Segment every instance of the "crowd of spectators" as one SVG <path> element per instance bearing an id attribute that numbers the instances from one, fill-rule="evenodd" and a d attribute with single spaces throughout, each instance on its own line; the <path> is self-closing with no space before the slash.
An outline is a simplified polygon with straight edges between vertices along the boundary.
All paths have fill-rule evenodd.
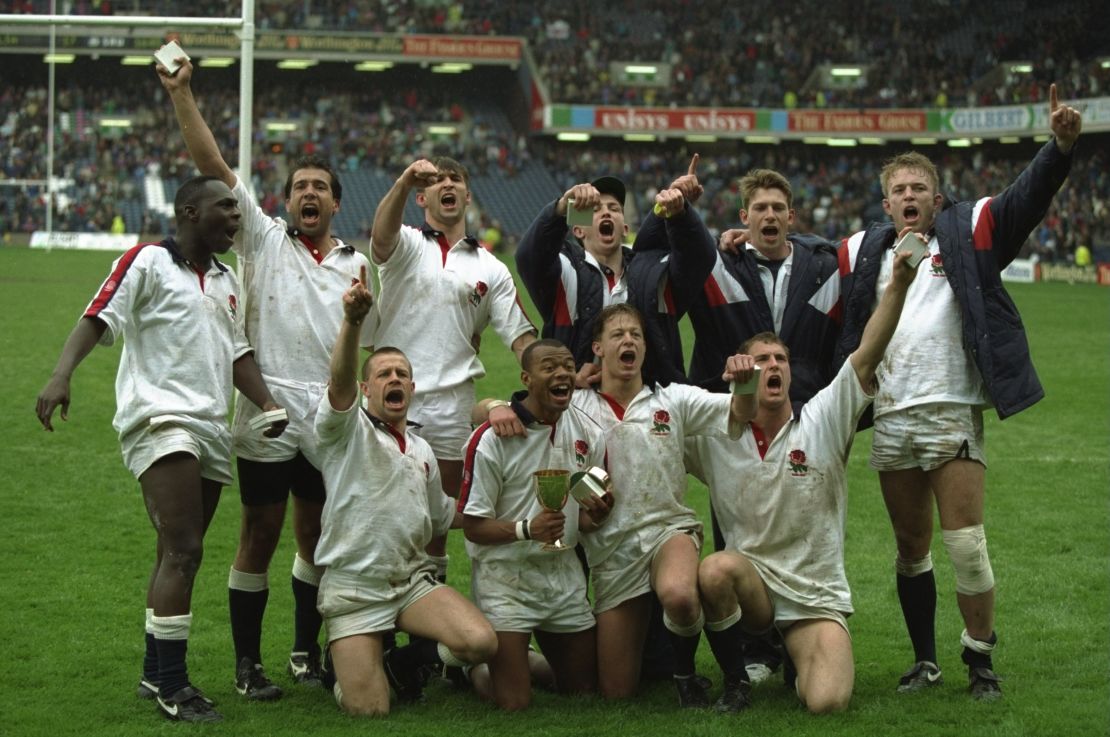
<path id="1" fill-rule="evenodd" d="M 1110 72 L 1098 62 L 1110 54 L 1110 27 L 1103 9 L 1093 0 L 1062 0 L 1053 4 L 1027 0 L 956 0 L 924 3 L 907 0 L 860 0 L 854 3 L 784 3 L 779 0 L 716 1 L 624 0 L 602 4 L 587 0 L 390 0 L 260 0 L 256 5 L 257 28 L 382 33 L 435 33 L 520 36 L 528 40 L 537 60 L 538 73 L 553 102 L 706 107 L 954 107 L 1038 102 L 1049 82 L 1056 81 L 1069 97 L 1090 97 L 1107 94 Z M 235 15 L 240 4 L 204 0 L 184 6 L 174 2 L 62 0 L 58 12 L 181 15 Z M 672 66 L 671 85 L 660 87 L 620 84 L 610 73 L 610 62 L 659 62 Z M 858 64 L 867 66 L 856 87 L 816 84 L 809 73 L 821 64 Z M 7 12 L 46 12 L 48 0 L 7 0 L 0 5 Z M 1000 64 L 1012 61 L 1030 62 L 1033 71 L 1016 74 Z"/>
<path id="2" fill-rule="evenodd" d="M 688 153 L 677 144 L 632 144 L 599 138 L 586 145 L 525 138 L 520 123 L 514 130 L 496 96 L 515 84 L 508 69 L 487 69 L 465 82 L 409 67 L 371 76 L 338 71 L 339 65 L 323 65 L 311 74 L 256 75 L 251 182 L 267 212 L 281 212 L 285 161 L 312 152 L 330 157 L 340 172 L 363 170 L 391 178 L 417 156 L 448 151 L 479 173 L 499 171 L 510 177 L 535 157 L 562 188 L 607 171 L 627 179 L 639 212 L 646 210 L 657 187 L 667 184 L 684 165 Z M 57 69 L 55 176 L 68 182 L 54 206 L 54 228 L 72 231 L 110 231 L 128 203 L 126 230 L 163 234 L 169 225 L 164 214 L 144 209 L 143 182 L 151 173 L 178 182 L 192 171 L 169 106 L 150 68 L 134 69 L 105 60 Z M 700 205 L 709 223 L 717 230 L 735 225 L 739 208 L 736 180 L 753 166 L 781 169 L 794 184 L 799 229 L 837 238 L 881 217 L 877 169 L 897 146 L 845 150 L 795 144 L 764 147 L 722 142 L 702 149 L 702 175 L 709 190 Z M 1030 244 L 1030 251 L 1046 259 L 1068 259 L 1078 245 L 1110 246 L 1110 179 L 1105 142 L 1098 136 L 1081 145 L 1073 175 Z M 11 57 L 0 91 L 0 180 L 43 180 L 46 175 L 47 103 L 43 65 L 32 57 Z M 1033 154 L 1027 147 L 995 145 L 956 151 L 941 147 L 929 151 L 944 171 L 943 192 L 958 199 L 1001 190 Z M 234 158 L 239 134 L 238 71 L 204 69 L 195 82 L 198 99 L 223 151 Z M 27 232 L 43 227 L 43 188 L 6 186 L 0 189 L 0 233 Z M 467 4 L 467 14 L 444 12 L 438 6 L 416 3 L 373 4 L 408 25 L 467 33 L 475 30 L 466 19 L 479 1 Z M 282 141 L 262 128 L 267 119 L 297 120 L 300 129 Z M 102 115 L 129 116 L 132 127 L 107 130 L 96 125 Z M 459 133 L 442 137 L 429 134 L 428 123 L 455 123 Z M 361 7 L 360 3 L 326 3 L 310 0 L 297 9 Z M 515 3 L 484 18 L 513 23 Z M 563 5 L 538 3 L 537 15 Z M 686 12 L 697 13 L 697 3 L 678 3 Z M 509 243 L 520 234 L 507 230 L 503 238 Z"/>
<path id="3" fill-rule="evenodd" d="M 401 172 L 415 157 L 428 156 L 445 148 L 468 163 L 479 174 L 496 168 L 511 177 L 528 157 L 525 139 L 516 133 L 500 111 L 476 103 L 466 112 L 454 82 L 426 73 L 417 80 L 410 74 L 376 75 L 372 85 L 363 79 L 333 79 L 327 95 L 319 95 L 319 79 L 286 77 L 278 83 L 260 80 L 255 86 L 252 183 L 264 208 L 274 215 L 281 211 L 286 163 L 304 154 L 328 156 L 340 172 L 363 169 L 381 173 Z M 61 71 L 56 82 L 55 177 L 66 182 L 54 210 L 54 228 L 64 231 L 107 231 L 119 209 L 112 203 L 142 201 L 144 178 L 151 173 L 178 182 L 194 170 L 177 132 L 172 109 L 151 69 L 122 68 L 109 62 L 97 66 L 93 83 L 87 70 Z M 41 82 L 0 86 L 0 180 L 43 181 L 47 175 L 47 89 Z M 222 150 L 233 159 L 238 148 L 239 122 L 238 78 L 235 73 L 205 69 L 194 83 L 200 105 Z M 32 185 L 24 187 L 4 187 L 0 210 L 0 232 L 26 232 L 43 227 L 45 187 Z M 139 222 L 127 222 L 129 231 L 166 232 L 166 216 L 149 210 Z M 297 121 L 299 131 L 290 135 L 267 133 L 263 123 L 270 120 Z M 427 132 L 427 123 L 456 123 L 458 134 L 439 138 Z M 104 115 L 130 118 L 131 127 L 108 129 L 97 126 Z"/>

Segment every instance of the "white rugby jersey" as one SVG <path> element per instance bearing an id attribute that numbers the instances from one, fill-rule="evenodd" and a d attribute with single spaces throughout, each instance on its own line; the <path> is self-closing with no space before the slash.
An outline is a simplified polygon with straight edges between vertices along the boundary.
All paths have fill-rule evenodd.
<path id="1" fill-rule="evenodd" d="M 386 423 L 370 417 L 356 402 L 344 412 L 333 408 L 326 394 L 315 417 L 315 426 L 326 493 L 321 522 L 321 535 L 315 552 L 315 563 L 350 575 L 389 581 L 406 581 L 416 571 L 429 565 L 425 547 L 434 535 L 446 534 L 454 517 L 454 502 L 443 493 L 437 463 L 427 442 L 409 431 L 401 434 Z"/>
<path id="2" fill-rule="evenodd" d="M 727 548 L 741 553 L 753 563 L 767 587 L 785 599 L 813 607 L 825 607 L 849 614 L 852 610 L 851 595 L 844 569 L 844 546 L 847 493 L 845 466 L 859 417 L 872 398 L 862 388 L 849 359 L 830 384 L 805 404 L 800 415 L 788 422 L 775 438 L 767 438 L 751 423 L 738 440 L 703 437 L 689 439 L 686 444 L 689 471 L 708 485 Z"/>
<path id="3" fill-rule="evenodd" d="M 770 307 L 775 331 L 777 335 L 782 332 L 782 322 L 788 295 L 793 262 L 794 245 L 787 241 L 789 252 L 786 258 L 780 266 L 776 275 L 762 263 L 769 260 L 751 243 L 746 243 L 746 248 L 754 258 L 760 278 L 764 288 L 767 303 Z M 829 282 L 835 281 L 830 278 Z"/>
<path id="4" fill-rule="evenodd" d="M 485 370 L 472 344 L 472 338 L 491 323 L 502 341 L 509 347 L 519 336 L 536 331 L 521 307 L 511 274 L 503 263 L 468 236 L 451 246 L 440 231 L 401 226 L 397 248 L 380 268 L 381 294 L 377 303 L 380 323 L 376 335 L 376 345 L 397 347 L 403 351 L 412 363 L 417 394 L 450 388 L 485 375 Z"/>
<path id="5" fill-rule="evenodd" d="M 234 249 L 237 255 L 245 293 L 246 333 L 256 352 L 256 360 L 264 376 L 291 382 L 327 383 L 330 373 L 330 357 L 343 317 L 343 296 L 365 265 L 368 283 L 372 272 L 367 257 L 341 241 L 323 258 L 280 218 L 270 218 L 260 207 L 242 180 L 237 177 L 233 191 L 242 212 L 241 230 Z M 372 310 L 363 324 L 359 343 L 364 346 L 372 346 L 376 312 Z"/>
<path id="6" fill-rule="evenodd" d="M 602 427 L 575 406 L 570 406 L 553 426 L 538 422 L 517 400 L 511 405 L 526 427 L 526 437 L 496 437 L 488 421 L 478 427 L 468 441 L 465 451 L 464 472 L 458 506 L 464 514 L 479 517 L 514 521 L 535 518 L 542 510 L 533 489 L 533 472 L 542 469 L 566 469 L 572 474 L 594 466 L 603 466 L 605 455 Z M 466 548 L 470 558 L 488 561 L 517 561 L 541 564 L 549 556 L 558 554 L 542 549 L 543 543 L 528 540 L 496 545 L 480 545 L 467 540 Z M 563 510 L 566 518 L 562 540 L 571 549 L 578 543 L 578 502 L 568 495 L 568 500 Z"/>
<path id="7" fill-rule="evenodd" d="M 990 405 L 978 368 L 963 342 L 961 309 L 946 276 L 937 238 L 933 236 L 929 243 L 930 256 L 919 263 L 917 276 L 909 287 L 897 328 L 876 371 L 879 387 L 874 404 L 874 415 L 878 417 L 889 412 L 927 403 L 954 403 L 985 407 Z M 877 281 L 874 309 L 892 279 L 894 249 L 884 251 Z M 859 232 L 846 241 L 852 269 L 864 234 Z M 973 213 L 973 230 L 982 209 L 978 204 Z"/>
<path id="8" fill-rule="evenodd" d="M 684 502 L 687 480 L 683 459 L 685 438 L 704 435 L 728 438 L 731 395 L 712 393 L 689 385 L 672 384 L 652 390 L 645 386 L 626 408 L 596 390 L 575 390 L 572 404 L 602 424 L 609 471 L 613 482 L 614 506 L 609 518 L 600 528 L 582 538 L 590 565 L 598 566 L 617 550 L 626 536 L 656 525 L 661 529 L 678 524 L 701 528 L 697 515 Z"/>
<path id="9" fill-rule="evenodd" d="M 201 274 L 179 251 L 172 237 L 159 243 L 138 244 L 114 261 L 111 272 L 84 312 L 84 317 L 97 318 L 107 326 L 99 343 L 111 346 L 119 336 L 125 340 L 115 383 L 117 410 L 112 424 L 121 435 L 146 423 L 157 415 L 174 414 L 205 420 L 227 428 L 227 413 L 232 395 L 232 363 L 252 350 L 244 335 L 239 283 L 234 273 L 214 257 L 208 271 Z"/>

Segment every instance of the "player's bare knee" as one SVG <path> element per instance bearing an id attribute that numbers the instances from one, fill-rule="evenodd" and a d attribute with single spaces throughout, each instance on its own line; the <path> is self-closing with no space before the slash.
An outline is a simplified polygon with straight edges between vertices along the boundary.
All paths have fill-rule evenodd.
<path id="1" fill-rule="evenodd" d="M 531 694 L 530 685 L 526 690 L 509 693 L 496 693 L 494 698 L 495 702 L 500 709 L 511 712 L 524 710 L 530 706 Z"/>
<path id="2" fill-rule="evenodd" d="M 848 709 L 852 692 L 848 691 L 829 689 L 819 689 L 817 693 L 807 695 L 802 697 L 803 702 L 807 710 L 812 714 L 818 715 L 836 713 Z"/>
<path id="3" fill-rule="evenodd" d="M 699 566 L 698 575 L 698 585 L 702 592 L 707 596 L 715 598 L 732 589 L 733 576 L 736 566 L 735 558 L 726 554 L 716 553 L 704 559 Z"/>
<path id="4" fill-rule="evenodd" d="M 248 529 L 244 528 L 241 538 L 240 549 L 241 555 L 252 562 L 265 566 L 271 559 L 280 539 L 281 527 L 257 524 Z"/>
<path id="5" fill-rule="evenodd" d="M 201 539 L 195 541 L 179 542 L 173 547 L 164 546 L 162 560 L 162 567 L 171 569 L 187 580 L 192 580 L 199 569 L 203 559 L 203 545 Z"/>
<path id="6" fill-rule="evenodd" d="M 599 692 L 602 698 L 609 700 L 613 700 L 626 699 L 632 697 L 636 691 L 636 678 L 628 678 L 621 675 L 619 676 L 605 677 L 599 678 L 598 687 Z"/>
<path id="7" fill-rule="evenodd" d="M 389 714 L 389 701 L 387 697 L 384 701 L 366 690 L 356 690 L 352 692 L 344 690 L 342 695 L 340 706 L 343 711 L 351 716 L 364 717 L 374 717 L 385 716 Z"/>
<path id="8" fill-rule="evenodd" d="M 932 537 L 932 526 L 925 528 L 915 525 L 908 526 L 900 525 L 896 523 L 894 527 L 894 532 L 898 556 L 904 560 L 918 560 L 929 554 Z"/>
<path id="9" fill-rule="evenodd" d="M 686 582 L 677 582 L 658 587 L 656 593 L 664 610 L 672 620 L 689 623 L 697 618 L 701 610 L 700 601 L 696 586 Z"/>
<path id="10" fill-rule="evenodd" d="M 485 663 L 490 661 L 496 656 L 498 649 L 498 640 L 496 634 L 488 622 L 482 622 L 474 627 L 473 631 L 466 636 L 464 650 L 458 654 L 461 659 L 473 664 Z"/>

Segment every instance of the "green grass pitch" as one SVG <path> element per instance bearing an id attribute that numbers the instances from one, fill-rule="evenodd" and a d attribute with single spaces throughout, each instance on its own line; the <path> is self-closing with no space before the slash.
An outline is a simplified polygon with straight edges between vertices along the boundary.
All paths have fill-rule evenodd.
<path id="1" fill-rule="evenodd" d="M 894 591 L 893 541 L 874 475 L 866 467 L 870 433 L 858 437 L 850 464 L 847 566 L 857 612 L 851 619 L 857 675 L 852 707 L 844 714 L 821 718 L 807 716 L 779 679 L 756 688 L 754 708 L 736 717 L 678 711 L 670 684 L 649 685 L 635 700 L 617 704 L 539 694 L 529 712 L 509 716 L 445 686 L 432 686 L 425 705 L 397 708 L 387 720 L 360 724 L 338 713 L 330 694 L 293 689 L 282 669 L 291 641 L 291 536 L 287 528 L 271 570 L 271 595 L 264 633 L 264 660 L 287 697 L 273 704 L 246 704 L 235 694 L 225 581 L 238 535 L 238 490 L 229 487 L 206 541 L 205 560 L 196 584 L 190 660 L 192 678 L 218 702 L 226 722 L 202 728 L 208 733 L 274 735 L 339 734 L 626 735 L 914 735 L 1107 735 L 1110 698 L 1110 561 L 1108 411 L 1110 396 L 1110 289 L 1038 283 L 1010 288 L 1025 319 L 1047 398 L 1006 423 L 987 418 L 987 530 L 998 586 L 996 670 L 1004 677 L 1005 700 L 989 706 L 969 702 L 959 651 L 953 576 L 942 545 L 934 544 L 939 594 L 938 645 L 946 685 L 913 697 L 897 696 L 893 686 L 912 658 Z M 12 735 L 130 735 L 192 730 L 168 723 L 133 695 L 142 656 L 143 598 L 155 543 L 136 482 L 123 467 L 111 421 L 118 348 L 96 348 L 74 377 L 69 423 L 56 422 L 57 433 L 44 433 L 32 414 L 36 396 L 49 375 L 65 337 L 110 266 L 112 254 L 0 249 L 0 302 L 2 306 L 3 406 L 0 514 L 5 530 L 0 566 L 3 597 L 0 618 L 0 732 Z M 518 386 L 518 369 L 491 331 L 481 349 L 489 374 L 479 385 L 479 394 L 505 396 Z M 451 583 L 467 591 L 468 571 L 459 531 L 451 541 Z M 706 644 L 699 650 L 699 671 L 721 681 Z M 705 515 L 705 491 L 692 481 L 691 499 Z"/>

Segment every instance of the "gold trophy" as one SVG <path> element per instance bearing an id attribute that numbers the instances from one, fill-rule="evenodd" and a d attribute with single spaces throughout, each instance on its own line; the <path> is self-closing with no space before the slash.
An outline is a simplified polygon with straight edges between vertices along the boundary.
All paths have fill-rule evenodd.
<path id="1" fill-rule="evenodd" d="M 568 499 L 569 483 L 569 471 L 561 469 L 545 469 L 533 472 L 533 484 L 535 493 L 540 505 L 545 509 L 551 511 L 562 511 Z M 549 551 L 562 551 L 570 549 L 558 538 L 553 544 L 545 543 L 542 548 Z"/>

